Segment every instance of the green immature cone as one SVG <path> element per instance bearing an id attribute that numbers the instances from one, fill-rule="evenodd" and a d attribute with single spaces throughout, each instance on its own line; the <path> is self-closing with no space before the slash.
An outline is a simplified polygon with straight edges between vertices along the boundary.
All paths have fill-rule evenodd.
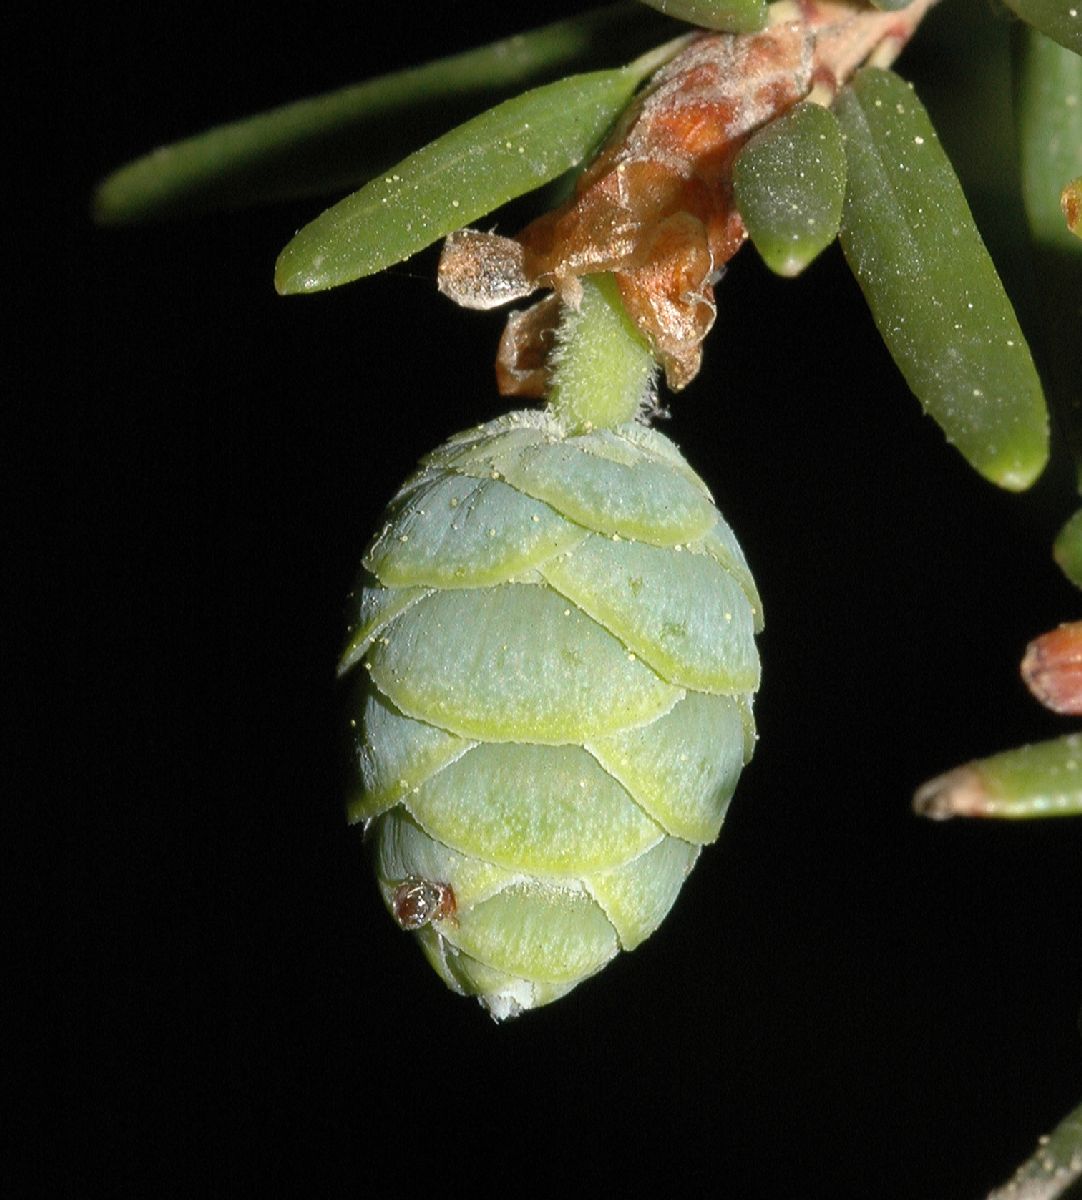
<path id="1" fill-rule="evenodd" d="M 426 457 L 392 502 L 367 552 L 342 670 L 358 678 L 349 713 L 358 784 L 348 815 L 369 828 L 383 900 L 400 925 L 413 931 L 438 974 L 452 990 L 476 997 L 498 1020 L 555 1000 L 652 933 L 670 909 L 703 844 L 714 840 L 755 738 L 750 701 L 760 679 L 754 634 L 761 625 L 759 600 L 740 548 L 701 480 L 667 438 L 605 402 L 615 423 L 587 422 L 566 397 L 579 365 L 568 351 L 555 368 L 563 405 L 505 416 L 455 437 Z M 583 324 L 596 325 L 588 307 L 605 294 L 587 280 Z"/>
<path id="2" fill-rule="evenodd" d="M 758 252 L 772 271 L 783 276 L 795 276 L 837 237 L 841 219 L 846 177 L 845 149 L 836 118 L 828 110 L 812 102 L 801 103 L 754 135 L 742 150 L 734 165 L 734 194 L 738 209 Z"/>
<path id="3" fill-rule="evenodd" d="M 845 256 L 866 298 L 885 343 L 914 393 L 968 462 L 987 479 L 1011 491 L 1027 488 L 1041 472 L 1048 458 L 1048 417 L 1041 386 L 1026 342 L 1009 301 L 973 221 L 960 186 L 927 115 L 909 85 L 889 71 L 866 68 L 839 94 L 834 108 L 845 137 L 848 177 L 840 240 Z"/>

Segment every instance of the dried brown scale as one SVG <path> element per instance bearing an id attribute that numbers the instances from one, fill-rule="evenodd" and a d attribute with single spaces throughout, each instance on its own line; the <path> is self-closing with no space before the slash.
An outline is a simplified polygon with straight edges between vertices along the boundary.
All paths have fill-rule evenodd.
<path id="1" fill-rule="evenodd" d="M 548 359 L 555 342 L 560 313 L 559 297 L 553 293 L 526 310 L 509 314 L 500 342 L 496 363 L 497 384 L 502 395 L 540 396 L 546 394 L 548 386 Z"/>

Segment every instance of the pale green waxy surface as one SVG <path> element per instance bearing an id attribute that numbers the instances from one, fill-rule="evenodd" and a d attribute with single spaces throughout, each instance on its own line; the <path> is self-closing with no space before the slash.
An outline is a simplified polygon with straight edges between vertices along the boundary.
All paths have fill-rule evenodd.
<path id="1" fill-rule="evenodd" d="M 581 162 L 627 104 L 644 72 L 629 67 L 578 75 L 536 88 L 492 108 L 423 147 L 305 225 L 283 250 L 276 265 L 275 284 L 281 294 L 307 293 L 334 287 L 377 272 L 482 217 L 512 199 L 545 184 Z"/>
<path id="2" fill-rule="evenodd" d="M 1068 520 L 1061 529 L 1055 540 L 1053 551 L 1055 560 L 1069 580 L 1077 587 L 1082 588 L 1082 509 L 1078 509 Z"/>
<path id="3" fill-rule="evenodd" d="M 392 912 L 395 888 L 406 880 L 427 879 L 450 888 L 456 908 L 414 932 L 438 974 L 451 988 L 476 995 L 497 1020 L 556 998 L 653 930 L 671 905 L 701 843 L 715 837 L 742 763 L 755 740 L 748 693 L 757 678 L 751 605 L 758 598 L 739 547 L 713 506 L 703 483 L 664 436 L 630 423 L 570 437 L 550 413 L 514 414 L 452 438 L 404 485 L 368 555 L 363 609 L 368 633 L 353 738 L 363 793 L 350 804 L 353 819 L 370 819 L 383 898 Z M 737 695 L 721 696 L 674 686 L 651 663 L 719 684 L 722 663 L 743 663 Z M 545 482 L 537 461 L 551 455 L 550 493 L 601 523 L 604 533 L 526 494 L 518 481 Z M 454 514 L 476 501 L 475 526 L 466 538 L 433 514 L 436 500 Z M 630 540 L 608 528 L 614 511 L 653 540 Z M 465 588 L 459 566 L 489 579 L 509 571 L 512 580 Z M 679 520 L 651 511 L 651 497 L 684 506 Z M 553 554 L 553 530 L 572 529 L 573 544 Z M 633 502 L 611 500 L 605 488 L 629 488 Z M 553 588 L 542 575 L 548 569 L 577 602 Z M 355 630 L 349 656 L 356 670 L 361 650 Z M 428 580 L 433 586 L 384 586 L 390 581 Z M 658 529 L 685 535 L 659 546 Z M 724 687 L 737 687 L 727 667 Z"/>
<path id="4" fill-rule="evenodd" d="M 767 0 L 641 0 L 647 5 L 666 15 L 700 26 L 725 32 L 744 33 L 763 29 L 767 20 Z"/>
<path id="5" fill-rule="evenodd" d="M 718 513 L 703 485 L 690 469 L 678 470 L 660 454 L 619 435 L 628 425 L 565 438 L 556 423 L 531 422 L 520 427 L 490 423 L 447 445 L 425 459 L 426 465 L 456 470 L 470 475 L 501 479 L 589 529 L 664 546 L 693 541 L 710 531 Z"/>
<path id="6" fill-rule="evenodd" d="M 546 579 L 673 684 L 710 692 L 735 693 L 753 690 L 758 686 L 758 658 L 753 639 L 753 619 L 750 607 L 736 580 L 710 555 L 686 549 L 677 550 L 592 534 L 570 554 L 553 559 L 541 568 Z"/>
<path id="7" fill-rule="evenodd" d="M 706 843 L 715 840 L 745 761 L 743 704 L 729 697 L 689 693 L 673 710 L 646 728 L 625 730 L 590 742 L 586 747 L 668 833 L 691 842 Z"/>
<path id="8" fill-rule="evenodd" d="M 449 947 L 435 926 L 429 926 L 413 931 L 427 960 L 448 988 L 461 995 L 483 995 L 487 993 L 498 994 L 515 986 L 517 981 L 503 973 L 496 972 L 465 955 L 455 953 L 454 958 L 465 967 L 467 963 L 472 969 L 452 971 L 447 960 Z"/>
<path id="9" fill-rule="evenodd" d="M 544 743 L 572 743 L 630 725 L 645 723 L 671 708 L 682 692 L 659 678 L 613 636 L 560 595 L 543 585 L 508 584 L 490 588 L 433 592 L 411 608 L 408 621 L 392 622 L 372 647 L 367 661 L 374 682 L 403 712 L 465 736 L 497 741 L 517 740 Z"/>
<path id="10" fill-rule="evenodd" d="M 499 479 L 502 473 L 497 465 L 516 461 L 517 456 L 539 445 L 558 440 L 562 436 L 559 427 L 553 423 L 539 425 L 532 422 L 521 426 L 507 426 L 498 422 L 491 422 L 477 428 L 459 440 L 452 440 L 427 456 L 422 462 L 429 468 L 443 468 L 480 478 L 489 477 Z"/>
<path id="11" fill-rule="evenodd" d="M 493 1002 L 493 1015 L 504 1018 L 521 1008 L 536 1007 L 563 995 L 579 978 L 542 979 L 541 972 L 563 976 L 585 964 L 585 973 L 591 973 L 616 952 L 614 931 L 595 903 L 581 890 L 559 892 L 547 887 L 520 886 L 505 890 L 508 877 L 505 869 L 465 856 L 431 838 L 400 808 L 380 817 L 376 839 L 376 867 L 386 905 L 391 909 L 395 886 L 404 879 L 420 877 L 442 880 L 452 886 L 459 909 L 455 915 L 414 932 L 428 958 L 449 988 L 474 994 L 515 999 L 509 1010 Z M 503 945 L 506 925 L 515 926 L 516 938 L 512 945 Z M 501 952 L 490 956 L 490 942 L 501 942 Z M 564 951 L 568 941 L 574 945 L 571 956 Z"/>
<path id="12" fill-rule="evenodd" d="M 1048 456 L 1048 419 L 1039 379 L 1012 308 L 972 220 L 965 198 L 922 105 L 906 83 L 889 71 L 863 69 L 839 95 L 834 107 L 846 139 L 848 184 L 840 236 L 844 253 L 865 295 L 882 337 L 914 393 L 971 465 L 992 482 L 1014 491 L 1028 487 L 1042 471 Z"/>
<path id="13" fill-rule="evenodd" d="M 534 444 L 540 441 L 557 439 L 563 435 L 560 425 L 545 410 L 519 410 L 493 419 L 455 434 L 440 446 L 423 457 L 421 461 L 423 467 L 459 468 L 464 464 L 483 460 L 489 446 Z"/>
<path id="14" fill-rule="evenodd" d="M 466 909 L 495 895 L 507 882 L 507 872 L 493 864 L 463 855 L 435 840 L 419 827 L 409 814 L 399 807 L 379 818 L 375 839 L 376 873 L 384 891 L 384 899 L 390 909 L 395 887 L 409 877 L 443 881 L 452 886 L 459 909 Z"/>
<path id="15" fill-rule="evenodd" d="M 825 107 L 804 101 L 751 136 L 734 163 L 733 182 L 735 202 L 754 244 L 771 271 L 784 276 L 795 276 L 836 239 L 841 220 L 846 174 L 845 150 L 836 118 Z"/>
<path id="16" fill-rule="evenodd" d="M 386 523 L 365 555 L 365 566 L 388 587 L 426 586 L 447 588 L 484 586 L 505 581 L 539 564 L 581 541 L 587 531 L 558 516 L 552 509 L 498 480 L 472 478 L 456 474 L 431 472 L 390 508 Z"/>
<path id="17" fill-rule="evenodd" d="M 1078 55 L 1082 55 L 1082 8 L 1076 0 L 1005 0 L 1006 5 L 1026 22 L 1059 44 Z"/>
<path id="18" fill-rule="evenodd" d="M 731 528 L 719 513 L 715 524 L 703 538 L 702 547 L 733 575 L 744 593 L 753 613 L 755 633 L 761 632 L 764 624 L 762 604 L 758 591 L 742 550 Z"/>
<path id="19" fill-rule="evenodd" d="M 699 846 L 670 837 L 639 857 L 616 869 L 593 876 L 587 881 L 588 887 L 616 929 L 623 950 L 633 949 L 655 930 L 672 907 L 683 883 L 699 855 Z"/>
<path id="20" fill-rule="evenodd" d="M 613 443 L 627 442 L 637 450 L 644 452 L 649 456 L 666 464 L 688 480 L 712 503 L 712 499 L 709 488 L 680 452 L 675 443 L 649 426 L 634 422 L 629 422 L 613 430 L 599 429 L 594 434 L 595 443 L 601 447 L 606 447 Z"/>
<path id="21" fill-rule="evenodd" d="M 429 961 L 448 987 L 460 993 L 499 998 L 492 1004 L 492 1015 L 499 1020 L 516 1015 L 522 1010 L 548 1004 L 564 995 L 575 986 L 578 980 L 567 983 L 528 981 L 489 966 L 447 942 L 430 927 L 416 931 L 424 952 Z"/>
<path id="22" fill-rule="evenodd" d="M 372 640 L 384 626 L 429 592 L 426 588 L 403 588 L 389 589 L 378 586 L 378 581 L 365 571 L 357 589 L 360 594 L 357 619 L 349 625 L 349 637 L 338 666 L 338 674 L 342 676 L 362 659 Z"/>
<path id="23" fill-rule="evenodd" d="M 480 744 L 436 774 L 405 799 L 408 808 L 427 833 L 463 853 L 483 858 L 515 871 L 580 878 L 584 873 L 611 867 L 638 855 L 661 839 L 664 831 L 638 807 L 624 789 L 579 746 L 542 746 L 514 743 Z"/>
<path id="24" fill-rule="evenodd" d="M 597 903 L 584 891 L 569 891 L 534 882 L 513 885 L 489 899 L 460 914 L 457 924 L 444 921 L 442 932 L 449 943 L 502 972 L 544 982 L 563 983 L 575 981 L 591 974 L 612 958 L 619 948 L 614 928 Z"/>
<path id="25" fill-rule="evenodd" d="M 360 776 L 361 792 L 349 805 L 348 814 L 351 821 L 368 819 L 399 801 L 435 772 L 466 752 L 473 743 L 432 725 L 414 720 L 399 712 L 386 698 L 369 688 L 363 700 L 360 725 L 351 731 Z"/>
<path id="26" fill-rule="evenodd" d="M 631 464 L 601 456 L 605 443 L 594 444 L 588 436 L 564 442 L 534 445 L 513 455 L 501 453 L 492 466 L 510 482 L 527 494 L 544 501 L 577 523 L 598 531 L 667 547 L 701 538 L 714 522 L 716 509 L 693 483 L 646 456 Z"/>

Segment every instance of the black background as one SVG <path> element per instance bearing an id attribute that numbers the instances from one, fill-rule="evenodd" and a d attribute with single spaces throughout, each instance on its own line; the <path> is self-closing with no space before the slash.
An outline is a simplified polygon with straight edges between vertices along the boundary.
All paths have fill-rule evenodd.
<path id="1" fill-rule="evenodd" d="M 333 673 L 348 587 L 379 510 L 420 455 L 454 431 L 502 411 L 490 371 L 502 315 L 460 312 L 435 293 L 433 253 L 330 295 L 281 300 L 270 283 L 276 253 L 319 202 L 130 231 L 96 231 L 85 216 L 93 180 L 136 153 L 215 122 L 479 42 L 575 9 L 567 2 L 534 12 L 423 2 L 377 15 L 371 5 L 315 3 L 285 14 L 248 6 L 125 6 L 64 36 L 63 188 L 43 188 L 63 258 L 54 275 L 66 325 L 43 349 L 42 366 L 60 371 L 43 412 L 64 515 L 58 538 L 59 729 L 66 794 L 49 812 L 65 878 L 49 899 L 61 921 L 62 987 L 49 998 L 50 1046 L 63 1052 L 35 1168 L 76 1195 L 291 1194 L 485 1195 L 529 1184 L 609 1194 L 621 1185 L 738 1197 L 975 1197 L 1003 1178 L 1080 1095 L 1082 827 L 1076 823 L 929 825 L 910 815 L 910 793 L 922 780 L 965 759 L 1070 728 L 1027 697 L 1016 668 L 1027 639 L 1078 612 L 1077 596 L 1051 564 L 1047 546 L 1072 502 L 1062 463 L 1025 497 L 1002 495 L 966 467 L 901 383 L 835 250 L 794 283 L 771 280 L 748 250 L 725 278 L 705 369 L 664 427 L 713 487 L 755 570 L 766 608 L 758 746 L 719 840 L 702 858 L 661 932 L 564 1000 L 501 1028 L 444 988 L 382 910 L 357 833 L 344 826 Z M 902 64 L 932 95 L 963 70 L 928 43 Z"/>

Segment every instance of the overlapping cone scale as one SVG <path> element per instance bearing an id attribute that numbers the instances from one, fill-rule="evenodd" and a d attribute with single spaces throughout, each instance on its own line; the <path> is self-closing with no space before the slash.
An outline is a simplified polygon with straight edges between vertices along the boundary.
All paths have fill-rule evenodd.
<path id="1" fill-rule="evenodd" d="M 389 909 L 403 925 L 402 896 L 410 891 L 410 926 L 435 969 L 451 988 L 477 997 L 497 1019 L 552 1001 L 651 934 L 671 907 L 702 845 L 714 839 L 754 739 L 750 702 L 760 676 L 754 634 L 761 627 L 759 598 L 739 547 L 704 485 L 668 439 L 639 423 L 568 436 L 547 413 L 519 411 L 457 436 L 428 456 L 392 501 L 364 559 L 342 671 L 357 677 L 349 717 L 358 778 L 349 818 L 365 823 L 374 842 L 378 882 Z M 442 899 L 417 925 L 416 896 L 422 893 Z"/>

